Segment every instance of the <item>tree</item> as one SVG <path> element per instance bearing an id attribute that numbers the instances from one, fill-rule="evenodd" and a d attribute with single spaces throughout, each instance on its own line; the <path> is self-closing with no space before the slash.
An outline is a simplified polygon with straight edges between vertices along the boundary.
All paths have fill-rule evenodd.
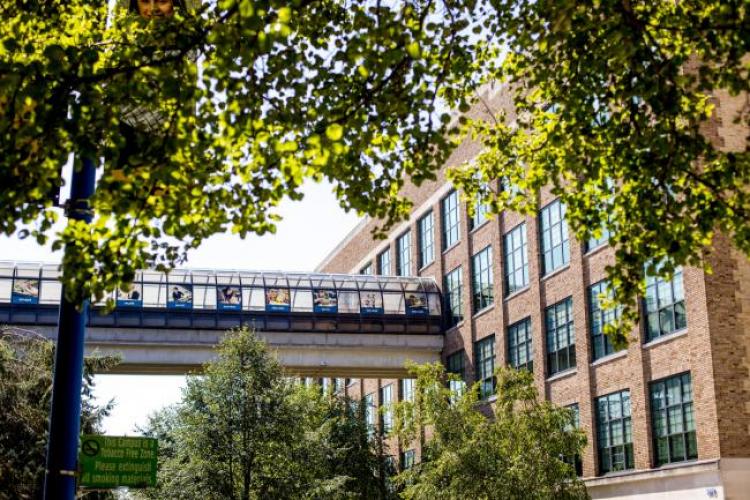
<path id="1" fill-rule="evenodd" d="M 152 417 L 143 432 L 160 440 L 160 463 L 157 489 L 138 493 L 148 498 L 215 498 L 238 499 L 261 498 L 350 498 L 379 499 L 388 497 L 382 486 L 384 480 L 379 474 L 384 457 L 378 455 L 368 436 L 362 408 L 351 401 L 321 393 L 319 388 L 305 388 L 285 378 L 277 362 L 270 357 L 263 342 L 245 329 L 229 332 L 220 346 L 218 360 L 207 365 L 203 376 L 190 377 L 181 402 L 176 407 L 163 410 Z"/>
<path id="2" fill-rule="evenodd" d="M 300 198 L 300 186 L 305 179 L 332 181 L 342 206 L 394 221 L 405 213 L 410 203 L 396 194 L 408 175 L 417 182 L 432 176 L 449 144 L 443 134 L 449 115 L 438 110 L 438 96 L 457 94 L 463 85 L 457 77 L 471 59 L 465 21 L 472 7 L 453 0 L 427 0 L 401 4 L 320 0 L 226 0 L 205 3 L 192 10 L 175 0 L 174 16 L 148 20 L 121 7 L 109 13 L 107 3 L 78 0 L 16 0 L 1 7 L 4 21 L 0 27 L 0 206 L 0 233 L 30 235 L 43 242 L 52 236 L 51 225 L 58 215 L 51 206 L 50 192 L 61 184 L 60 168 L 75 151 L 77 168 L 82 158 L 106 159 L 92 207 L 98 216 L 93 224 L 73 223 L 53 238 L 55 248 L 74 243 L 64 257 L 62 279 L 74 304 L 132 281 L 136 269 L 179 263 L 208 236 L 230 230 L 239 234 L 272 232 L 277 217 L 272 211 L 283 197 Z"/>
<path id="3" fill-rule="evenodd" d="M 52 368 L 54 356 L 54 343 L 32 333 L 9 328 L 0 328 L 0 406 L 3 410 L 0 414 L 0 499 L 29 499 L 41 497 L 45 465 L 45 449 L 47 441 L 49 409 L 51 402 Z M 107 370 L 116 364 L 116 359 L 109 357 L 87 357 L 85 361 L 81 431 L 85 433 L 99 433 L 102 419 L 109 414 L 113 406 L 112 401 L 103 406 L 96 405 L 92 392 L 94 385 L 93 375 Z"/>
<path id="4" fill-rule="evenodd" d="M 404 443 L 413 442 L 424 428 L 430 436 L 423 446 L 422 460 L 395 478 L 403 489 L 401 496 L 408 499 L 451 499 L 455 498 L 514 499 L 536 498 L 575 499 L 589 498 L 585 487 L 567 458 L 575 457 L 586 443 L 582 431 L 573 429 L 573 416 L 570 410 L 557 407 L 547 401 L 539 401 L 530 372 L 505 368 L 497 370 L 497 400 L 490 406 L 480 402 L 478 383 L 459 394 L 447 388 L 444 366 L 437 364 L 410 367 L 416 379 L 415 399 L 395 404 L 396 422 L 394 433 Z"/>
<path id="5" fill-rule="evenodd" d="M 450 177 L 471 199 L 480 196 L 498 212 L 506 208 L 536 215 L 539 191 L 547 184 L 566 206 L 569 225 L 580 241 L 605 237 L 616 249 L 616 261 L 609 271 L 617 302 L 625 305 L 624 324 L 636 318 L 635 296 L 644 291 L 644 272 L 669 277 L 678 265 L 704 265 L 703 254 L 711 249 L 716 233 L 725 233 L 744 254 L 750 254 L 750 159 L 748 152 L 748 110 L 745 103 L 750 84 L 747 55 L 750 49 L 750 15 L 744 2 L 719 0 L 654 1 L 646 0 L 559 1 L 513 0 L 489 0 L 478 20 L 478 37 L 487 43 L 477 57 L 474 75 L 476 82 L 498 81 L 505 86 L 512 99 L 504 114 L 492 109 L 490 118 L 465 120 L 466 129 L 485 147 L 471 167 L 454 170 Z M 483 187 L 485 182 L 503 178 L 505 188 L 496 193 Z M 625 330 L 608 327 L 618 341 L 625 340 Z"/>

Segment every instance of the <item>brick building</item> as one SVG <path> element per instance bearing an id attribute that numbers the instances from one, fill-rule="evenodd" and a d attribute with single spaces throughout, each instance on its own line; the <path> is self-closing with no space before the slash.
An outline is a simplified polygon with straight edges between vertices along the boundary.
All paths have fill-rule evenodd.
<path id="1" fill-rule="evenodd" d="M 418 187 L 408 184 L 404 192 L 415 206 L 408 221 L 393 229 L 387 240 L 372 240 L 371 231 L 377 221 L 364 219 L 319 266 L 317 271 L 431 276 L 442 285 L 447 326 L 442 359 L 450 371 L 461 373 L 467 382 L 481 381 L 483 393 L 492 394 L 492 371 L 498 364 L 532 369 L 539 392 L 554 403 L 575 409 L 589 440 L 581 458 L 581 472 L 594 498 L 750 498 L 750 263 L 723 238 L 717 237 L 713 252 L 706 256 L 714 274 L 686 266 L 670 282 L 651 278 L 641 307 L 643 321 L 634 329 L 628 349 L 615 351 L 600 331 L 610 313 L 598 309 L 598 293 L 604 289 L 605 267 L 615 256 L 605 240 L 580 242 L 568 236 L 563 207 L 548 191 L 540 193 L 536 218 L 505 212 L 490 220 L 481 209 L 469 218 L 465 204 L 446 180 L 443 168 L 435 180 Z M 375 406 L 408 396 L 409 380 L 353 380 L 345 389 L 350 395 L 367 399 Z M 724 145 L 737 141 L 742 132 L 730 128 L 731 109 L 720 106 L 707 132 Z M 445 166 L 457 165 L 477 155 L 479 145 L 466 141 L 453 154 Z M 484 97 L 497 106 L 507 106 L 507 97 L 498 91 Z M 402 464 L 418 459 L 419 450 L 398 450 Z"/>

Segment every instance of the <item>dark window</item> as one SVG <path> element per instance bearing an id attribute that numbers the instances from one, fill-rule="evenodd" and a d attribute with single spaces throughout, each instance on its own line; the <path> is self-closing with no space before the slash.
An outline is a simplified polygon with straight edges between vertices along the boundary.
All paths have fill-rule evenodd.
<path id="1" fill-rule="evenodd" d="M 646 276 L 646 286 L 645 308 L 647 316 L 647 322 L 646 327 L 648 340 L 652 340 L 665 335 L 684 329 L 687 325 L 683 286 L 683 274 L 682 269 L 678 268 L 670 281 L 657 276 Z"/>
<path id="2" fill-rule="evenodd" d="M 476 379 L 480 384 L 480 396 L 483 400 L 493 395 L 495 390 L 494 364 L 495 360 L 494 343 L 495 340 L 494 335 L 475 342 L 475 349 L 476 361 L 475 365 L 476 373 Z"/>
<path id="3" fill-rule="evenodd" d="M 574 403 L 565 407 L 572 412 L 572 421 L 571 425 L 567 426 L 566 430 L 580 429 L 580 412 L 578 403 Z M 579 454 L 574 454 L 576 455 L 563 457 L 563 460 L 573 466 L 578 477 L 582 476 L 582 461 Z"/>
<path id="4" fill-rule="evenodd" d="M 575 333 L 573 321 L 573 315 L 572 298 L 568 298 L 545 309 L 546 328 L 547 362 L 548 376 L 576 366 L 575 341 Z"/>
<path id="5" fill-rule="evenodd" d="M 390 262 L 390 248 L 386 248 L 378 257 L 378 275 L 391 275 Z"/>
<path id="6" fill-rule="evenodd" d="M 382 409 L 380 414 L 381 432 L 385 434 L 391 431 L 393 424 L 393 411 L 392 407 L 393 401 L 393 387 L 391 383 L 385 386 L 380 388 L 380 405 Z"/>
<path id="7" fill-rule="evenodd" d="M 463 318 L 461 294 L 462 290 L 462 271 L 460 266 L 444 276 L 444 291 L 445 309 L 448 322 L 448 326 L 452 326 L 460 322 Z"/>
<path id="8" fill-rule="evenodd" d="M 459 241 L 460 235 L 460 223 L 459 214 L 458 195 L 456 191 L 453 191 L 442 200 L 443 244 L 443 249 L 447 249 Z"/>
<path id="9" fill-rule="evenodd" d="M 659 466 L 667 463 L 684 461 L 698 458 L 695 428 L 695 420 L 692 393 L 692 386 L 690 372 L 651 383 L 650 389 L 651 395 L 651 411 L 654 441 L 655 466 Z"/>
<path id="10" fill-rule="evenodd" d="M 413 467 L 415 462 L 415 450 L 411 449 L 412 450 L 406 450 L 401 453 L 401 470 L 405 470 L 409 469 Z"/>
<path id="11" fill-rule="evenodd" d="M 489 246 L 472 256 L 472 287 L 473 309 L 476 312 L 492 304 L 494 299 L 493 294 L 492 256 L 491 247 Z"/>
<path id="12" fill-rule="evenodd" d="M 411 273 L 411 232 L 407 232 L 397 239 L 397 275 L 402 276 L 409 276 Z"/>
<path id="13" fill-rule="evenodd" d="M 454 394 L 461 395 L 465 390 L 465 350 L 461 350 L 454 353 L 447 357 L 446 363 L 447 367 L 447 372 L 458 375 L 461 380 L 453 380 L 449 382 L 449 387 Z"/>
<path id="14" fill-rule="evenodd" d="M 418 225 L 419 260 L 420 269 L 434 261 L 434 224 L 432 210 L 419 220 Z"/>
<path id="15" fill-rule="evenodd" d="M 533 372 L 533 354 L 531 324 L 531 319 L 527 318 L 508 326 L 508 333 L 509 361 L 511 366 L 517 369 L 524 368 Z"/>
<path id="16" fill-rule="evenodd" d="M 600 397 L 596 399 L 597 434 L 599 465 L 601 474 L 630 469 L 634 469 L 630 399 L 629 390 L 623 391 Z"/>
<path id="17" fill-rule="evenodd" d="M 613 322 L 620 316 L 620 307 L 612 309 L 602 309 L 601 304 L 601 298 L 612 298 L 612 293 L 607 287 L 607 281 L 601 281 L 589 287 L 589 294 L 590 330 L 591 328 L 593 359 L 595 360 L 616 352 L 610 340 L 603 332 L 604 326 Z"/>
<path id="18" fill-rule="evenodd" d="M 522 223 L 512 230 L 505 234 L 503 239 L 504 247 L 505 291 L 506 296 L 527 286 L 529 282 L 529 277 L 527 251 L 527 243 L 526 224 Z"/>
<path id="19" fill-rule="evenodd" d="M 542 208 L 540 215 L 540 225 L 543 274 L 547 274 L 567 264 L 569 260 L 568 230 L 565 220 L 565 205 L 557 200 Z"/>
<path id="20" fill-rule="evenodd" d="M 373 273 L 373 268 L 372 263 L 369 263 L 366 265 L 361 269 L 360 270 L 360 274 L 363 275 L 372 275 Z"/>

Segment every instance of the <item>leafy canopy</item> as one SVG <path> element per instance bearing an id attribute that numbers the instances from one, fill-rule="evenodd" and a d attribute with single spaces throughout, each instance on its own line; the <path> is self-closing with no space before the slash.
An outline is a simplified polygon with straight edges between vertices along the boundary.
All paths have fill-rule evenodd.
<path id="1" fill-rule="evenodd" d="M 401 496 L 408 499 L 448 499 L 461 498 L 496 499 L 523 499 L 532 497 L 542 499 L 588 499 L 584 484 L 576 475 L 574 468 L 569 462 L 586 445 L 583 432 L 573 428 L 573 416 L 570 410 L 557 407 L 546 401 L 539 401 L 532 375 L 527 371 L 502 368 L 497 371 L 497 398 L 491 408 L 479 401 L 479 383 L 458 392 L 446 386 L 447 377 L 443 366 L 438 363 L 409 367 L 416 378 L 415 399 L 396 404 L 394 433 L 405 446 L 417 439 L 426 427 L 430 436 L 425 442 L 421 461 L 399 475 L 397 481 L 403 489 Z"/>
<path id="2" fill-rule="evenodd" d="M 143 432 L 160 440 L 160 458 L 157 489 L 142 491 L 140 495 L 147 498 L 220 498 L 231 499 L 274 498 L 343 499 L 347 498 L 382 499 L 390 494 L 385 486 L 384 459 L 368 436 L 363 406 L 333 395 L 321 393 L 319 386 L 307 388 L 286 378 L 277 362 L 268 352 L 265 343 L 246 329 L 229 331 L 218 349 L 218 359 L 206 365 L 203 376 L 190 376 L 180 402 L 153 415 Z"/>
<path id="3" fill-rule="evenodd" d="M 50 191 L 60 183 L 59 169 L 73 150 L 81 157 L 105 158 L 93 207 L 98 215 L 93 226 L 75 222 L 55 237 L 57 245 L 72 244 L 64 263 L 64 280 L 75 300 L 102 294 L 132 279 L 135 268 L 177 264 L 188 250 L 216 232 L 261 233 L 274 230 L 274 208 L 284 196 L 297 199 L 304 179 L 332 181 L 342 206 L 384 219 L 384 230 L 407 213 L 411 203 L 398 195 L 406 176 L 418 183 L 431 177 L 453 146 L 446 107 L 466 112 L 478 87 L 491 82 L 502 84 L 510 96 L 506 113 L 461 116 L 454 140 L 471 136 L 484 147 L 472 165 L 453 169 L 449 177 L 473 201 L 479 192 L 490 207 L 536 213 L 539 192 L 548 184 L 567 206 L 567 220 L 579 240 L 607 236 L 618 252 L 610 273 L 616 299 L 626 305 L 623 322 L 635 319 L 634 297 L 642 291 L 644 270 L 668 275 L 680 264 L 700 264 L 717 231 L 727 234 L 739 249 L 750 254 L 750 168 L 746 141 L 747 109 L 728 98 L 748 92 L 748 10 L 741 0 L 682 0 L 678 2 L 641 0 L 460 0 L 387 2 L 318 0 L 221 0 L 190 9 L 178 7 L 173 16 L 156 21 L 88 0 L 16 0 L 3 7 L 0 44 L 0 232 L 25 231 L 44 242 L 57 213 L 50 206 Z M 516 188 L 495 192 L 482 187 L 499 179 Z M 148 117 L 152 127 L 133 126 L 132 114 Z"/>
<path id="4" fill-rule="evenodd" d="M 108 13 L 107 3 L 82 0 L 16 0 L 4 6 L 0 39 L 0 231 L 8 235 L 19 229 L 45 242 L 57 215 L 50 205 L 50 192 L 61 183 L 60 168 L 75 150 L 77 166 L 83 158 L 105 158 L 93 205 L 97 216 L 93 225 L 72 222 L 55 239 L 55 246 L 71 244 L 63 260 L 63 280 L 75 301 L 102 294 L 133 279 L 135 269 L 175 264 L 209 235 L 230 230 L 241 235 L 274 231 L 274 207 L 286 196 L 298 200 L 304 179 L 331 180 L 342 206 L 394 222 L 408 210 L 409 201 L 396 196 L 406 176 L 418 182 L 431 177 L 449 145 L 442 132 L 449 116 L 438 111 L 438 99 L 461 95 L 461 75 L 471 60 L 466 20 L 474 2 L 428 0 L 404 3 L 322 0 L 219 0 L 191 9 L 176 7 L 171 17 L 144 19 L 122 7 Z"/>
<path id="5" fill-rule="evenodd" d="M 41 498 L 43 486 L 48 428 L 48 416 L 51 403 L 52 371 L 54 356 L 54 343 L 32 332 L 12 328 L 0 327 L 0 406 L 3 410 L 0 414 L 0 500 Z M 118 363 L 113 357 L 85 357 L 82 397 L 81 433 L 100 433 L 102 419 L 109 414 L 115 404 L 111 401 L 103 406 L 98 405 L 93 396 L 94 374 L 104 372 Z M 111 498 L 106 495 L 90 496 L 86 498 Z"/>
<path id="6" fill-rule="evenodd" d="M 476 60 L 476 81 L 502 83 L 511 97 L 504 113 L 492 115 L 497 119 L 465 120 L 466 130 L 485 146 L 472 166 L 454 170 L 449 176 L 471 199 L 480 196 L 497 211 L 507 208 L 536 215 L 539 191 L 548 184 L 567 207 L 567 222 L 580 241 L 607 236 L 616 251 L 616 262 L 609 270 L 616 300 L 625 305 L 624 323 L 636 317 L 635 294 L 642 293 L 644 272 L 669 276 L 680 264 L 701 265 L 703 253 L 710 248 L 717 232 L 726 233 L 739 250 L 750 255 L 750 157 L 747 150 L 748 111 L 743 94 L 750 90 L 747 55 L 750 48 L 750 20 L 746 2 L 719 0 L 652 1 L 648 0 L 600 0 L 588 1 L 488 0 L 492 14 L 482 17 L 482 39 L 488 42 Z M 481 190 L 482 183 L 503 178 L 506 189 L 496 192 Z M 625 340 L 621 330 L 615 340 Z"/>

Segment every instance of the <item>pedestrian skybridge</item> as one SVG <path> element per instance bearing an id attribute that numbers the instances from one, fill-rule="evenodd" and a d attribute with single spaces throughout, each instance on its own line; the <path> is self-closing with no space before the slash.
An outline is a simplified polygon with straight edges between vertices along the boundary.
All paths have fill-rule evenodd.
<path id="1" fill-rule="evenodd" d="M 443 346 L 440 290 L 432 278 L 331 274 L 175 269 L 168 274 L 149 270 L 139 271 L 131 288 L 110 297 L 116 305 L 112 311 L 106 311 L 103 303 L 92 305 L 89 315 L 86 342 L 88 352 L 119 353 L 124 360 L 117 371 L 132 373 L 181 373 L 197 369 L 214 355 L 213 348 L 226 330 L 244 325 L 254 329 L 268 344 L 288 371 L 304 376 L 397 377 L 405 374 L 404 363 L 408 360 L 421 363 L 438 360 Z M 0 323 L 36 330 L 52 339 L 56 336 L 61 292 L 58 264 L 0 262 Z"/>

